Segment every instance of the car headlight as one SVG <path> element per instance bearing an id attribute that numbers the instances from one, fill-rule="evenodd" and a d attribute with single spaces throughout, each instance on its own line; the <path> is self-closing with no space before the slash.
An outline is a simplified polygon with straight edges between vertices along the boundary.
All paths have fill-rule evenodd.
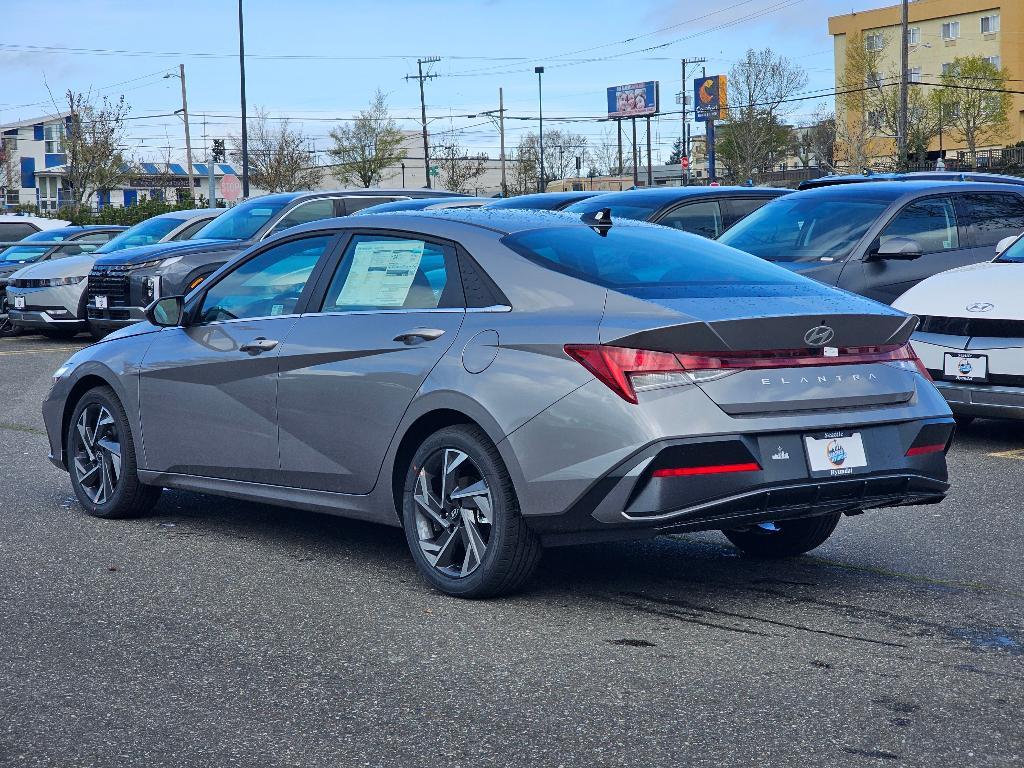
<path id="1" fill-rule="evenodd" d="M 87 275 L 81 275 L 83 276 L 78 276 L 55 278 L 41 280 L 42 287 L 54 287 L 76 285 L 87 279 Z"/>
<path id="2" fill-rule="evenodd" d="M 168 267 L 182 260 L 183 256 L 173 256 L 171 257 L 157 259 L 126 265 L 128 269 L 133 270 L 161 267 Z"/>
<path id="3" fill-rule="evenodd" d="M 160 297 L 160 288 L 161 278 L 158 276 L 148 276 L 143 278 L 142 285 L 143 289 L 144 303 L 147 305 L 153 301 Z"/>

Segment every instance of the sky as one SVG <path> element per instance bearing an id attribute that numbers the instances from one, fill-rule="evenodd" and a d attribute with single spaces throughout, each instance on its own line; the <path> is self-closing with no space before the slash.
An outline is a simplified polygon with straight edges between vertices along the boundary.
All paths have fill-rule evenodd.
<path id="1" fill-rule="evenodd" d="M 655 159 L 665 160 L 681 128 L 675 97 L 681 85 L 680 58 L 704 57 L 708 74 L 725 73 L 747 48 L 771 47 L 808 71 L 807 93 L 825 93 L 834 86 L 832 42 L 827 32 L 828 16 L 882 5 L 876 0 L 546 0 L 244 0 L 247 97 L 250 113 L 258 106 L 301 127 L 320 151 L 330 144 L 329 129 L 364 109 L 378 88 L 386 94 L 390 111 L 403 129 L 419 129 L 419 94 L 414 75 L 417 57 L 441 57 L 425 69 L 434 75 L 425 85 L 430 133 L 497 157 L 498 131 L 488 119 L 464 117 L 498 107 L 498 89 L 503 87 L 507 118 L 506 125 L 506 147 L 513 148 L 524 131 L 537 130 L 538 86 L 533 66 L 542 65 L 545 126 L 585 134 L 591 143 L 615 142 L 612 123 L 568 119 L 604 115 L 606 87 L 613 85 L 658 79 L 663 112 L 653 123 Z M 237 7 L 236 0 L 50 0 L 44 6 L 20 0 L 5 10 L 0 28 L 0 124 L 47 114 L 67 89 L 125 98 L 130 105 L 129 150 L 137 159 L 160 160 L 170 147 L 175 160 L 185 155 L 182 122 L 171 114 L 180 107 L 180 80 L 163 76 L 185 64 L 194 153 L 200 153 L 206 140 L 239 134 L 240 126 Z M 787 119 L 796 125 L 809 121 L 818 101 L 796 103 Z"/>

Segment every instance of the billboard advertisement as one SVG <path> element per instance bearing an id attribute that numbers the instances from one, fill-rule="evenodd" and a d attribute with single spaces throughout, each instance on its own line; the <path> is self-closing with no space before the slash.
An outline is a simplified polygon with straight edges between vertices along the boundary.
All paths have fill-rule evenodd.
<path id="1" fill-rule="evenodd" d="M 727 77 L 723 75 L 714 75 L 700 78 L 694 80 L 694 103 L 695 119 L 700 122 L 705 122 L 711 119 L 718 120 L 727 117 Z"/>
<path id="2" fill-rule="evenodd" d="M 625 118 L 650 115 L 658 113 L 658 81 L 648 81 L 644 82 L 614 86 L 607 88 L 608 118 Z"/>

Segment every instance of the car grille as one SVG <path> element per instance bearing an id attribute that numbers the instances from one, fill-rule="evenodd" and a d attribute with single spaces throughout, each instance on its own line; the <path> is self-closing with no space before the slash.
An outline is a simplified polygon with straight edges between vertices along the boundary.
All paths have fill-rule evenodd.
<path id="1" fill-rule="evenodd" d="M 998 338 L 1024 338 L 1024 321 L 973 317 L 962 318 L 958 317 L 928 316 L 920 316 L 921 324 L 918 330 L 923 332 L 959 336 L 987 337 Z"/>
<path id="2" fill-rule="evenodd" d="M 100 295 L 107 297 L 108 306 L 129 306 L 129 278 L 127 270 L 107 267 L 94 267 L 89 276 L 87 293 L 89 303 L 92 304 L 95 296 Z"/>

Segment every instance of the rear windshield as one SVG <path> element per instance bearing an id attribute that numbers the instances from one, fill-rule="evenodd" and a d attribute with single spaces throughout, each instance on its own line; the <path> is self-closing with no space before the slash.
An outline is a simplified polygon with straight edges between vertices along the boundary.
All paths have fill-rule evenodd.
<path id="1" fill-rule="evenodd" d="M 566 213 L 575 214 L 593 213 L 608 207 L 611 211 L 612 220 L 623 219 L 643 221 L 649 220 L 655 213 L 664 208 L 667 203 L 662 200 L 655 201 L 646 199 L 641 195 L 637 195 L 635 199 L 627 203 L 621 198 L 615 201 L 610 201 L 599 196 L 574 203 L 563 209 Z"/>
<path id="2" fill-rule="evenodd" d="M 182 223 L 180 219 L 169 217 L 164 218 L 154 217 L 140 223 L 121 233 L 109 241 L 96 251 L 97 254 L 107 254 L 130 248 L 157 243 L 167 234 Z"/>
<path id="3" fill-rule="evenodd" d="M 193 239 L 246 240 L 252 237 L 277 213 L 291 202 L 291 198 L 264 199 L 256 198 L 240 204 L 222 214 L 197 232 Z"/>
<path id="4" fill-rule="evenodd" d="M 501 241 L 517 253 L 542 266 L 617 291 L 645 298 L 665 297 L 742 296 L 769 294 L 781 295 L 812 294 L 820 291 L 813 281 L 749 255 L 698 236 L 662 227 L 634 226 L 611 227 L 605 237 L 587 227 L 563 227 L 534 230 L 509 235 Z"/>
<path id="5" fill-rule="evenodd" d="M 755 211 L 721 235 L 717 241 L 770 261 L 789 262 L 823 261 L 834 262 L 845 260 L 859 240 L 888 207 L 889 201 L 847 197 L 830 199 L 817 195 L 802 196 L 798 194 L 777 199 Z"/>

